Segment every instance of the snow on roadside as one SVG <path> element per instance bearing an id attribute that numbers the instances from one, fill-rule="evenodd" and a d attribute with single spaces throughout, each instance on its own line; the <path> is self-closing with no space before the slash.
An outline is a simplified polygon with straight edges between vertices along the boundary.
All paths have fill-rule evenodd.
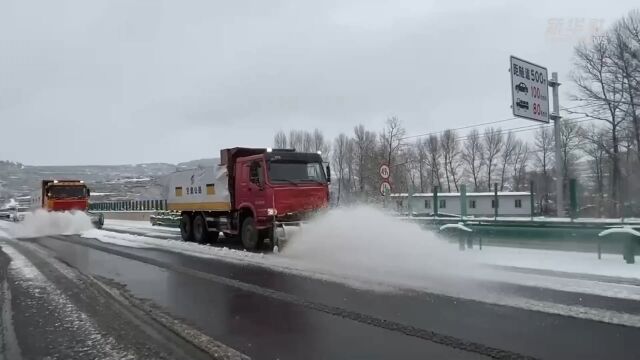
<path id="1" fill-rule="evenodd" d="M 135 357 L 118 346 L 116 340 L 100 331 L 92 319 L 86 314 L 77 308 L 69 298 L 63 293 L 50 281 L 24 256 L 5 241 L 2 245 L 2 249 L 11 259 L 9 266 L 9 271 L 15 277 L 17 282 L 35 297 L 47 302 L 51 307 L 51 311 L 56 312 L 61 321 L 58 325 L 59 331 L 74 332 L 81 336 L 86 340 L 91 352 L 105 359 L 131 359 Z"/>
<path id="2" fill-rule="evenodd" d="M 80 233 L 83 238 L 93 238 L 106 243 L 110 243 L 123 246 L 143 248 L 155 248 L 171 250 L 190 255 L 202 257 L 210 257 L 243 260 L 249 258 L 261 258 L 265 255 L 260 253 L 255 253 L 211 246 L 166 239 L 161 239 L 145 236 L 133 234 L 126 234 L 105 230 L 93 229 Z"/>
<path id="3" fill-rule="evenodd" d="M 138 248 L 151 248 L 156 246 L 145 243 L 145 239 L 152 239 L 143 236 L 131 234 L 127 234 L 112 232 L 96 229 L 92 229 L 81 233 L 81 236 L 87 238 L 93 238 L 106 243 L 110 243 L 123 246 Z"/>
<path id="4" fill-rule="evenodd" d="M 0 238 L 10 238 L 8 231 L 11 224 L 8 221 L 0 220 Z"/>
<path id="5" fill-rule="evenodd" d="M 481 263 L 491 265 L 507 266 L 584 274 L 640 279 L 640 267 L 636 264 L 626 264 L 623 259 L 622 254 L 602 254 L 602 260 L 597 259 L 597 253 L 576 252 L 532 249 L 484 246 L 482 250 L 465 251 L 461 256 L 472 259 Z M 640 256 L 636 256 L 636 262 L 640 263 Z"/>
<path id="6" fill-rule="evenodd" d="M 181 229 L 177 228 L 154 226 L 148 221 L 127 220 L 111 219 L 105 219 L 104 226 L 112 228 L 119 230 L 152 230 L 157 231 L 159 230 L 169 232 L 179 233 Z"/>

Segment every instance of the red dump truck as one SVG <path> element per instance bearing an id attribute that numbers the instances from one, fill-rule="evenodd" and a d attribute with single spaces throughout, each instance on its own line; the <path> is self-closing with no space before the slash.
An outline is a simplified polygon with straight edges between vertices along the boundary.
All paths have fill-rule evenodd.
<path id="1" fill-rule="evenodd" d="M 82 180 L 42 180 L 40 189 L 32 193 L 30 200 L 30 210 L 43 209 L 49 211 L 83 211 L 90 217 L 92 222 L 97 228 L 101 228 L 104 222 L 103 215 L 98 213 L 92 213 L 88 211 L 89 205 L 90 190 Z"/>
<path id="2" fill-rule="evenodd" d="M 328 206 L 329 194 L 330 170 L 329 166 L 324 167 L 320 153 L 303 153 L 290 149 L 248 148 L 221 149 L 219 166 L 205 167 L 177 172 L 168 176 L 167 201 L 168 209 L 181 212 L 180 230 L 183 240 L 203 243 L 216 241 L 221 231 L 226 235 L 239 237 L 245 249 L 252 250 L 259 248 L 266 239 L 275 247 L 281 246 L 281 242 L 286 239 L 287 228 L 291 226 L 297 227 L 305 220 Z"/>

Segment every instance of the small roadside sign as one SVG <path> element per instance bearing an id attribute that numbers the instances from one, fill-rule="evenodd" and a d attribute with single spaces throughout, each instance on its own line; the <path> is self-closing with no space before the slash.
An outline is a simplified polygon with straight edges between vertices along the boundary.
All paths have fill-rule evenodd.
<path id="1" fill-rule="evenodd" d="M 387 181 L 382 181 L 380 185 L 380 191 L 381 195 L 386 196 L 390 194 L 391 190 L 391 186 L 389 182 Z"/>
<path id="2" fill-rule="evenodd" d="M 382 179 L 388 179 L 390 176 L 390 170 L 388 165 L 384 164 L 382 164 L 379 169 L 379 173 Z"/>
<path id="3" fill-rule="evenodd" d="M 514 116 L 541 122 L 549 123 L 549 109 L 548 82 L 547 69 L 543 67 L 511 55 L 510 60 L 510 67 L 512 102 L 512 110 Z"/>

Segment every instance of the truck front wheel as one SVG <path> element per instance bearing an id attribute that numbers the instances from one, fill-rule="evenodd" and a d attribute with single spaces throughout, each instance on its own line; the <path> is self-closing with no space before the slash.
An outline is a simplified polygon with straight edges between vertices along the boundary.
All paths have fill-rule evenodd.
<path id="1" fill-rule="evenodd" d="M 191 218 L 188 214 L 183 214 L 180 221 L 180 229 L 181 235 L 183 240 L 187 242 L 193 241 L 193 228 Z"/>
<path id="2" fill-rule="evenodd" d="M 243 246 L 246 250 L 256 250 L 259 244 L 259 233 L 256 227 L 254 219 L 252 217 L 248 217 L 243 220 L 241 229 L 241 233 L 240 235 Z"/>

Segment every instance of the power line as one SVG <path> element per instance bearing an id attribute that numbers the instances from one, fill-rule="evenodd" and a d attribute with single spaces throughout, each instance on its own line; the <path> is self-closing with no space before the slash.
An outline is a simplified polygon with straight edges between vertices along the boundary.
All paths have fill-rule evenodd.
<path id="1" fill-rule="evenodd" d="M 495 121 L 488 122 L 465 126 L 462 127 L 443 130 L 426 133 L 415 135 L 407 136 L 402 138 L 401 140 L 412 138 L 424 137 L 425 136 L 435 135 L 443 133 L 448 130 L 456 131 L 457 130 L 462 130 L 481 126 L 488 125 L 505 122 L 515 120 L 520 118 L 514 117 L 513 118 L 509 118 Z"/>
<path id="2" fill-rule="evenodd" d="M 514 128 L 502 129 L 500 130 L 504 133 L 510 133 L 508 132 L 517 133 L 529 131 L 536 130 L 542 128 L 552 127 L 552 124 L 534 124 Z M 583 116 L 581 117 L 570 118 L 563 120 L 567 123 L 579 123 L 587 121 L 592 121 L 593 119 L 587 116 Z M 459 137 L 454 140 L 461 141 L 466 140 L 470 137 L 466 134 L 465 136 Z M 480 137 L 485 137 L 487 136 L 483 133 L 478 135 Z"/>
<path id="3" fill-rule="evenodd" d="M 454 131 L 461 130 L 500 123 L 521 119 L 522 118 L 516 117 L 509 118 L 493 121 L 464 126 L 456 128 L 447 129 L 443 130 L 430 132 L 421 134 L 406 136 L 400 139 L 401 140 L 409 139 L 441 134 L 448 130 Z M 566 108 L 561 108 L 562 111 L 566 111 L 582 107 L 598 105 L 596 104 L 581 104 L 583 105 L 578 105 Z"/>

